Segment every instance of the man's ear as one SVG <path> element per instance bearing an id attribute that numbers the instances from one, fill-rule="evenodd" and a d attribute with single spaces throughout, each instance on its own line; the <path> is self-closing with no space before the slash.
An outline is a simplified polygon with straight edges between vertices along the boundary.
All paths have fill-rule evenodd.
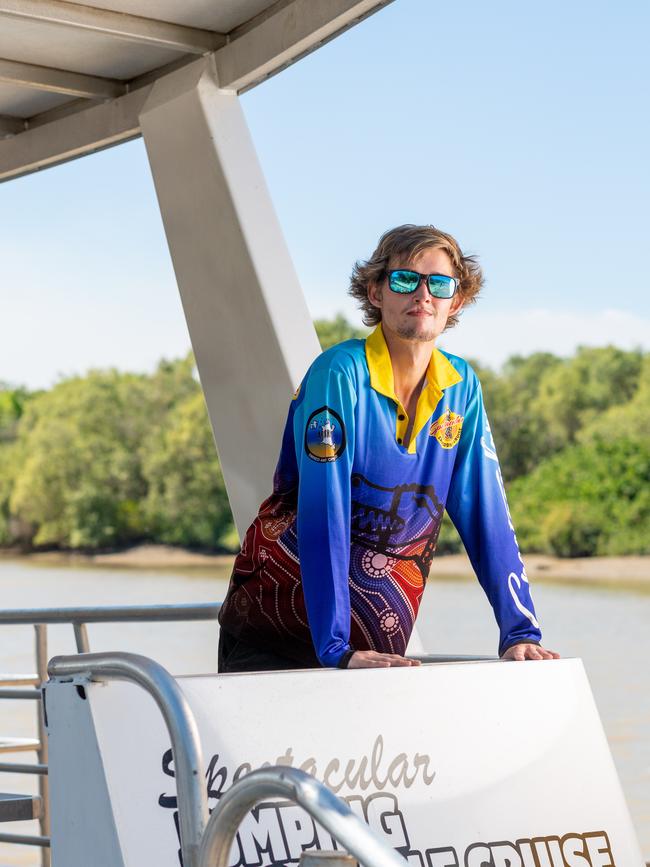
<path id="1" fill-rule="evenodd" d="M 382 291 L 381 286 L 375 283 L 370 283 L 368 287 L 368 298 L 371 304 L 379 309 L 381 307 L 382 295 Z"/>
<path id="2" fill-rule="evenodd" d="M 454 315 L 458 313 L 463 308 L 464 300 L 460 294 L 456 294 L 453 299 L 452 304 L 449 311 L 449 315 Z"/>

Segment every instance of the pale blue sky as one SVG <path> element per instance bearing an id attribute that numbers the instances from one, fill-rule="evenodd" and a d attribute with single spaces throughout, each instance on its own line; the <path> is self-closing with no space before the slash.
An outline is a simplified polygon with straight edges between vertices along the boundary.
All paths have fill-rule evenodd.
<path id="1" fill-rule="evenodd" d="M 369 255 L 381 231 L 403 222 L 433 222 L 456 236 L 464 249 L 479 255 L 488 277 L 484 297 L 441 345 L 496 366 L 510 353 L 545 349 L 568 354 L 579 343 L 650 346 L 650 283 L 646 263 L 650 222 L 650 123 L 648 110 L 650 6 L 642 0 L 523 3 L 514 0 L 438 2 L 431 0 L 396 0 L 392 5 L 244 96 L 242 102 L 278 213 L 313 315 L 356 314 L 345 293 L 353 260 Z M 143 143 L 139 140 L 0 186 L 3 336 L 0 352 L 0 379 L 47 387 L 59 376 L 99 366 L 149 370 L 160 357 L 181 355 L 189 344 Z"/>

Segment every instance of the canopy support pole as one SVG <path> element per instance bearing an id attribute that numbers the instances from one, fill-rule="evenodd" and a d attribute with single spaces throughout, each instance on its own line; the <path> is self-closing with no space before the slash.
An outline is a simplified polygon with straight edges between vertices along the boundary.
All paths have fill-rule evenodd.
<path id="1" fill-rule="evenodd" d="M 213 58 L 206 56 L 204 64 L 195 63 L 156 81 L 139 117 L 173 264 L 231 505 L 240 538 L 272 489 L 272 479 L 291 396 L 311 362 L 321 350 L 261 169 L 237 94 L 219 88 Z"/>

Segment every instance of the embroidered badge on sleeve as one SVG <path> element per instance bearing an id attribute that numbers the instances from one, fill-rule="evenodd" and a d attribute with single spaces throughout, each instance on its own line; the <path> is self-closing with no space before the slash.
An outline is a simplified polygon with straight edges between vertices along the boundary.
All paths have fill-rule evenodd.
<path id="1" fill-rule="evenodd" d="M 434 436 L 442 447 L 449 450 L 458 444 L 462 429 L 463 417 L 455 413 L 449 409 L 432 424 L 429 431 L 429 436 Z"/>
<path id="2" fill-rule="evenodd" d="M 337 460 L 344 451 L 346 444 L 346 438 L 344 425 L 339 415 L 329 407 L 323 406 L 310 415 L 306 426 L 304 440 L 305 449 L 310 458 L 318 462 L 331 462 Z"/>

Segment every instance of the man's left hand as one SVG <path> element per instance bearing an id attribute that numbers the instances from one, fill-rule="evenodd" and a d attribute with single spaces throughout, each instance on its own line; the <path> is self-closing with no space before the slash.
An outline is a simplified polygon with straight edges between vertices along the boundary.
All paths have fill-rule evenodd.
<path id="1" fill-rule="evenodd" d="M 512 646 L 505 651 L 501 657 L 501 660 L 508 660 L 517 661 L 541 659 L 560 659 L 560 654 L 546 649 L 539 645 L 532 643 L 521 643 Z"/>

